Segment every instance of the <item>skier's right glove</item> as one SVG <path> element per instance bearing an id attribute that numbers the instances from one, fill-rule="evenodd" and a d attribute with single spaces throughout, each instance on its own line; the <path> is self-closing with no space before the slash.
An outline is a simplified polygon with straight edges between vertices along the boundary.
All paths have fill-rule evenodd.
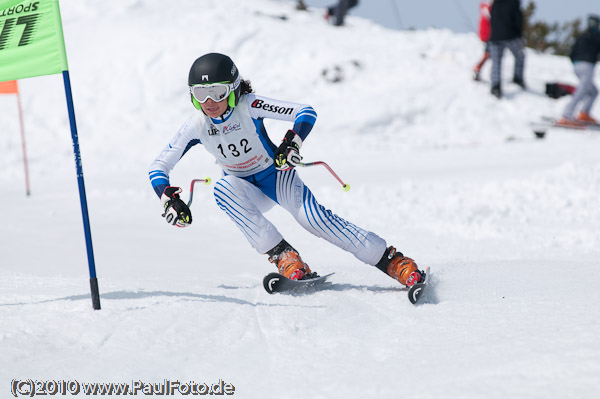
<path id="1" fill-rule="evenodd" d="M 166 188 L 161 196 L 161 204 L 163 205 L 164 211 L 162 215 L 169 224 L 179 227 L 188 227 L 192 222 L 192 216 L 189 207 L 180 199 L 179 195 L 182 191 L 182 189 L 178 187 L 169 187 Z"/>
<path id="2" fill-rule="evenodd" d="M 288 130 L 281 143 L 274 155 L 274 162 L 277 170 L 287 170 L 296 166 L 302 161 L 302 157 L 299 153 L 300 148 L 302 145 L 302 139 L 292 130 Z"/>

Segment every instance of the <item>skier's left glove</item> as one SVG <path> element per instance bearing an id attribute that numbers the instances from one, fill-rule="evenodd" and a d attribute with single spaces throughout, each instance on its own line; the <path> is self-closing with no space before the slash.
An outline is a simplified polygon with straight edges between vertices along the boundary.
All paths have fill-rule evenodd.
<path id="1" fill-rule="evenodd" d="M 274 157 L 275 166 L 277 170 L 286 170 L 295 167 L 301 162 L 302 158 L 299 153 L 299 151 L 302 145 L 302 139 L 292 130 L 288 130 L 282 142 L 276 151 Z"/>
<path id="2" fill-rule="evenodd" d="M 161 204 L 163 205 L 164 211 L 162 215 L 169 224 L 179 227 L 188 227 L 192 222 L 192 216 L 189 207 L 180 199 L 179 195 L 182 191 L 182 189 L 178 187 L 169 187 L 166 188 L 161 196 Z"/>

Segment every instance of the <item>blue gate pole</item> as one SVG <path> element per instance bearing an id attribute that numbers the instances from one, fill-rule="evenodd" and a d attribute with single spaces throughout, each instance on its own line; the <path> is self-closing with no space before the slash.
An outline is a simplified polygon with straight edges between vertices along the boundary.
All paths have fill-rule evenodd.
<path id="1" fill-rule="evenodd" d="M 90 226 L 82 165 L 75 116 L 69 73 L 68 70 L 62 71 L 64 83 L 70 124 L 76 168 L 82 214 L 88 261 L 90 278 L 91 297 L 94 311 L 101 309 L 100 302 L 100 298 L 95 266 Z"/>

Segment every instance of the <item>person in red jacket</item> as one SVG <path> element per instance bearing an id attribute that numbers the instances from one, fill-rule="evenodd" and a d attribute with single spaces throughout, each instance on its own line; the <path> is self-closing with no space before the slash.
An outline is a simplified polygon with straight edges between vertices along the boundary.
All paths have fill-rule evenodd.
<path id="1" fill-rule="evenodd" d="M 482 1 L 480 4 L 479 34 L 481 41 L 485 43 L 484 53 L 482 58 L 479 62 L 474 68 L 474 72 L 473 76 L 474 80 L 479 81 L 480 79 L 480 73 L 482 68 L 485 63 L 490 57 L 489 41 L 491 34 L 491 27 L 490 16 L 491 8 L 493 0 L 489 1 Z"/>

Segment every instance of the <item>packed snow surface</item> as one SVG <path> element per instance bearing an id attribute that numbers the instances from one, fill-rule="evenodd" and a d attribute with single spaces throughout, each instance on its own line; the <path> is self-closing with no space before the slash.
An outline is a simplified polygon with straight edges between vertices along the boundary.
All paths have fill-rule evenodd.
<path id="1" fill-rule="evenodd" d="M 169 381 L 230 384 L 239 398 L 598 398 L 600 394 L 600 133 L 549 130 L 543 140 L 536 139 L 529 124 L 544 115 L 558 116 L 570 98 L 550 99 L 543 94 L 546 81 L 578 84 L 568 58 L 527 52 L 526 69 L 527 92 L 511 83 L 512 55 L 506 53 L 503 74 L 504 99 L 498 100 L 489 94 L 489 83 L 473 82 L 470 72 L 484 50 L 476 35 L 439 30 L 393 31 L 351 16 L 343 29 L 327 25 L 320 9 L 296 12 L 293 2 L 216 0 L 146 1 L 62 0 L 61 7 L 82 158 L 102 310 L 92 310 L 86 249 L 63 83 L 60 75 L 20 80 L 32 196 L 26 197 L 16 97 L 0 95 L 0 177 L 3 220 L 0 226 L 0 397 L 12 397 L 13 380 L 144 383 Z M 186 87 L 189 67 L 198 56 L 213 51 L 229 54 L 259 95 L 313 105 L 319 118 L 301 151 L 306 161 L 325 161 L 353 188 L 347 193 L 322 166 L 298 171 L 321 203 L 342 217 L 377 234 L 432 272 L 430 288 L 421 305 L 410 305 L 406 289 L 376 269 L 304 231 L 286 212 L 276 208 L 266 214 L 313 269 L 322 274 L 335 272 L 328 289 L 301 296 L 266 294 L 261 277 L 274 270 L 264 255 L 257 254 L 213 200 L 212 187 L 196 186 L 192 210 L 195 222 L 187 229 L 172 228 L 160 217 L 161 206 L 147 179 L 147 167 L 193 110 Z M 198 145 L 185 156 L 171 175 L 171 184 L 182 186 L 187 199 L 190 179 L 208 176 L 217 181 L 220 173 L 211 156 Z M 279 142 L 290 124 L 266 121 L 272 141 Z M 600 116 L 598 102 L 591 113 Z"/>

